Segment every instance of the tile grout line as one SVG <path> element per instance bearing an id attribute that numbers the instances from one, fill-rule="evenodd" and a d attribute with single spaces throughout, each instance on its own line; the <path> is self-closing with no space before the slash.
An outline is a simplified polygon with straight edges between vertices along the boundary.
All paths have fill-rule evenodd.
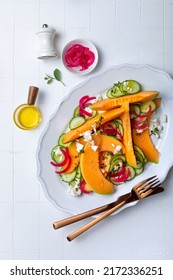
<path id="1" fill-rule="evenodd" d="M 40 192 L 39 183 L 37 184 L 38 192 L 38 196 L 37 207 L 38 221 L 37 220 L 38 224 L 38 234 L 37 232 L 38 242 L 37 248 L 38 250 L 38 258 L 40 261 L 40 241 L 39 243 L 40 237 L 40 229 L 39 231 L 40 227 L 39 214 L 39 208 L 40 196 Z M 39 16 L 38 14 L 39 20 L 38 18 L 39 26 L 41 25 L 40 20 L 40 9 L 41 3 L 40 5 L 40 0 L 38 2 L 38 10 Z M 39 87 L 40 85 L 40 77 L 41 73 L 40 68 L 40 60 L 39 62 L 39 66 L 38 71 L 39 71 L 38 75 L 39 79 Z"/>
<path id="2" fill-rule="evenodd" d="M 12 243 L 13 249 L 12 247 L 12 252 L 13 260 L 15 255 L 14 248 L 14 210 L 15 198 L 14 181 L 14 173 L 15 175 L 14 166 L 14 135 L 14 129 L 12 125 L 12 168 L 13 172 L 12 185 L 13 204 L 12 206 L 13 210 L 12 217 Z M 14 105 L 14 76 L 15 66 L 14 68 L 15 61 L 14 56 L 15 40 L 15 13 L 16 3 L 14 0 L 14 5 L 13 9 L 14 15 L 13 34 L 13 59 L 12 63 L 13 71 L 13 81 L 12 79 L 13 87 L 13 107 Z"/>
<path id="3" fill-rule="evenodd" d="M 140 27 L 139 42 L 138 57 L 138 62 L 140 65 L 141 61 L 141 34 L 142 20 L 142 4 L 141 0 L 140 0 L 139 4 L 140 6 L 139 10 L 140 14 L 140 23 L 139 21 Z"/>
<path id="4" fill-rule="evenodd" d="M 163 0 L 163 70 L 165 70 L 165 54 L 166 56 L 165 51 L 166 51 L 165 44 L 165 4 L 166 6 L 165 0 Z"/>

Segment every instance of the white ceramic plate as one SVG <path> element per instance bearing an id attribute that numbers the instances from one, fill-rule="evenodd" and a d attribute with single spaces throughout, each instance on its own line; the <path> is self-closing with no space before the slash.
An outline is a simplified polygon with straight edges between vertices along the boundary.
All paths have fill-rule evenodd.
<path id="1" fill-rule="evenodd" d="M 94 70 L 98 62 L 98 52 L 94 44 L 90 41 L 82 39 L 77 39 L 70 41 L 64 48 L 62 54 L 62 60 L 64 65 L 67 70 L 74 74 L 81 75 L 85 75 L 89 73 Z M 83 71 L 80 71 L 81 66 L 73 67 L 68 67 L 66 63 L 65 58 L 64 58 L 67 51 L 73 44 L 79 44 L 85 46 L 83 47 L 88 47 L 94 54 L 95 55 L 95 59 L 92 65 L 87 69 Z"/>
<path id="2" fill-rule="evenodd" d="M 140 66 L 128 65 L 121 65 L 116 67 L 112 67 L 96 75 L 92 76 L 71 90 L 49 121 L 45 130 L 41 136 L 38 147 L 37 154 L 38 177 L 43 187 L 48 198 L 58 207 L 66 211 L 73 213 L 80 213 L 113 201 L 119 196 L 130 191 L 133 185 L 143 179 L 157 174 L 161 182 L 164 180 L 169 170 L 173 164 L 173 145 L 171 128 L 173 123 L 173 81 L 167 73 L 158 70 L 145 65 Z M 114 194 L 110 195 L 101 195 L 93 193 L 89 195 L 83 195 L 80 197 L 71 197 L 67 192 L 67 185 L 60 180 L 58 175 L 54 173 L 54 170 L 50 164 L 50 154 L 51 150 L 56 144 L 59 136 L 67 126 L 69 121 L 72 116 L 74 109 L 78 104 L 79 99 L 84 95 L 98 95 L 112 86 L 117 80 L 122 81 L 126 79 L 133 79 L 139 82 L 144 90 L 155 90 L 159 91 L 163 101 L 158 113 L 161 116 L 165 114 L 167 115 L 168 121 L 164 128 L 164 132 L 155 144 L 161 154 L 160 160 L 159 164 L 147 163 L 144 172 L 131 181 L 118 186 Z"/>

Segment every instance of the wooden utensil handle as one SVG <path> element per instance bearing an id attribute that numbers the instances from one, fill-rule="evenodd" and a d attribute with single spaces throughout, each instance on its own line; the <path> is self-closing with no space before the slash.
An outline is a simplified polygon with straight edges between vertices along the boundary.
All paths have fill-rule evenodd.
<path id="1" fill-rule="evenodd" d="M 110 215 L 125 204 L 126 204 L 126 200 L 124 201 L 123 201 L 117 205 L 107 211 L 98 217 L 82 227 L 74 232 L 68 236 L 67 235 L 67 240 L 70 241 L 71 241 L 89 229 L 98 223 L 105 218 Z"/>
<path id="2" fill-rule="evenodd" d="M 53 224 L 54 229 L 58 229 L 65 226 L 76 222 L 91 216 L 98 214 L 111 208 L 113 204 L 114 203 L 111 203 L 106 205 L 90 210 L 85 212 L 62 220 L 55 222 Z"/>

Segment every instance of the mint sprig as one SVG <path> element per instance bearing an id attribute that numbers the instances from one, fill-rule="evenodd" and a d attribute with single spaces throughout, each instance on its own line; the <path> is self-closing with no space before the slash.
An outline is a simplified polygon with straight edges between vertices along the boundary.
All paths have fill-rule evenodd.
<path id="1" fill-rule="evenodd" d="M 53 76 L 46 74 L 46 77 L 45 75 L 44 80 L 46 80 L 48 85 L 49 84 L 50 84 L 55 80 L 59 82 L 61 82 L 65 87 L 64 81 L 63 83 L 62 78 L 61 71 L 59 69 L 55 69 L 53 73 Z"/>

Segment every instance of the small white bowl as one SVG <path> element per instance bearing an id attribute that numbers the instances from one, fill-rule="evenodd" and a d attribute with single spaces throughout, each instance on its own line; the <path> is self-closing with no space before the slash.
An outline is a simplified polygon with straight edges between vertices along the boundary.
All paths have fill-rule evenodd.
<path id="1" fill-rule="evenodd" d="M 67 70 L 74 74 L 81 75 L 87 74 L 94 70 L 98 62 L 98 52 L 96 48 L 93 43 L 87 40 L 83 39 L 77 39 L 70 41 L 64 48 L 62 54 L 62 60 L 64 65 Z M 65 55 L 68 50 L 73 44 L 81 44 L 82 46 L 87 47 L 94 53 L 95 57 L 95 59 L 92 65 L 90 66 L 86 70 L 80 71 L 81 66 L 72 67 L 68 67 L 65 60 Z"/>

